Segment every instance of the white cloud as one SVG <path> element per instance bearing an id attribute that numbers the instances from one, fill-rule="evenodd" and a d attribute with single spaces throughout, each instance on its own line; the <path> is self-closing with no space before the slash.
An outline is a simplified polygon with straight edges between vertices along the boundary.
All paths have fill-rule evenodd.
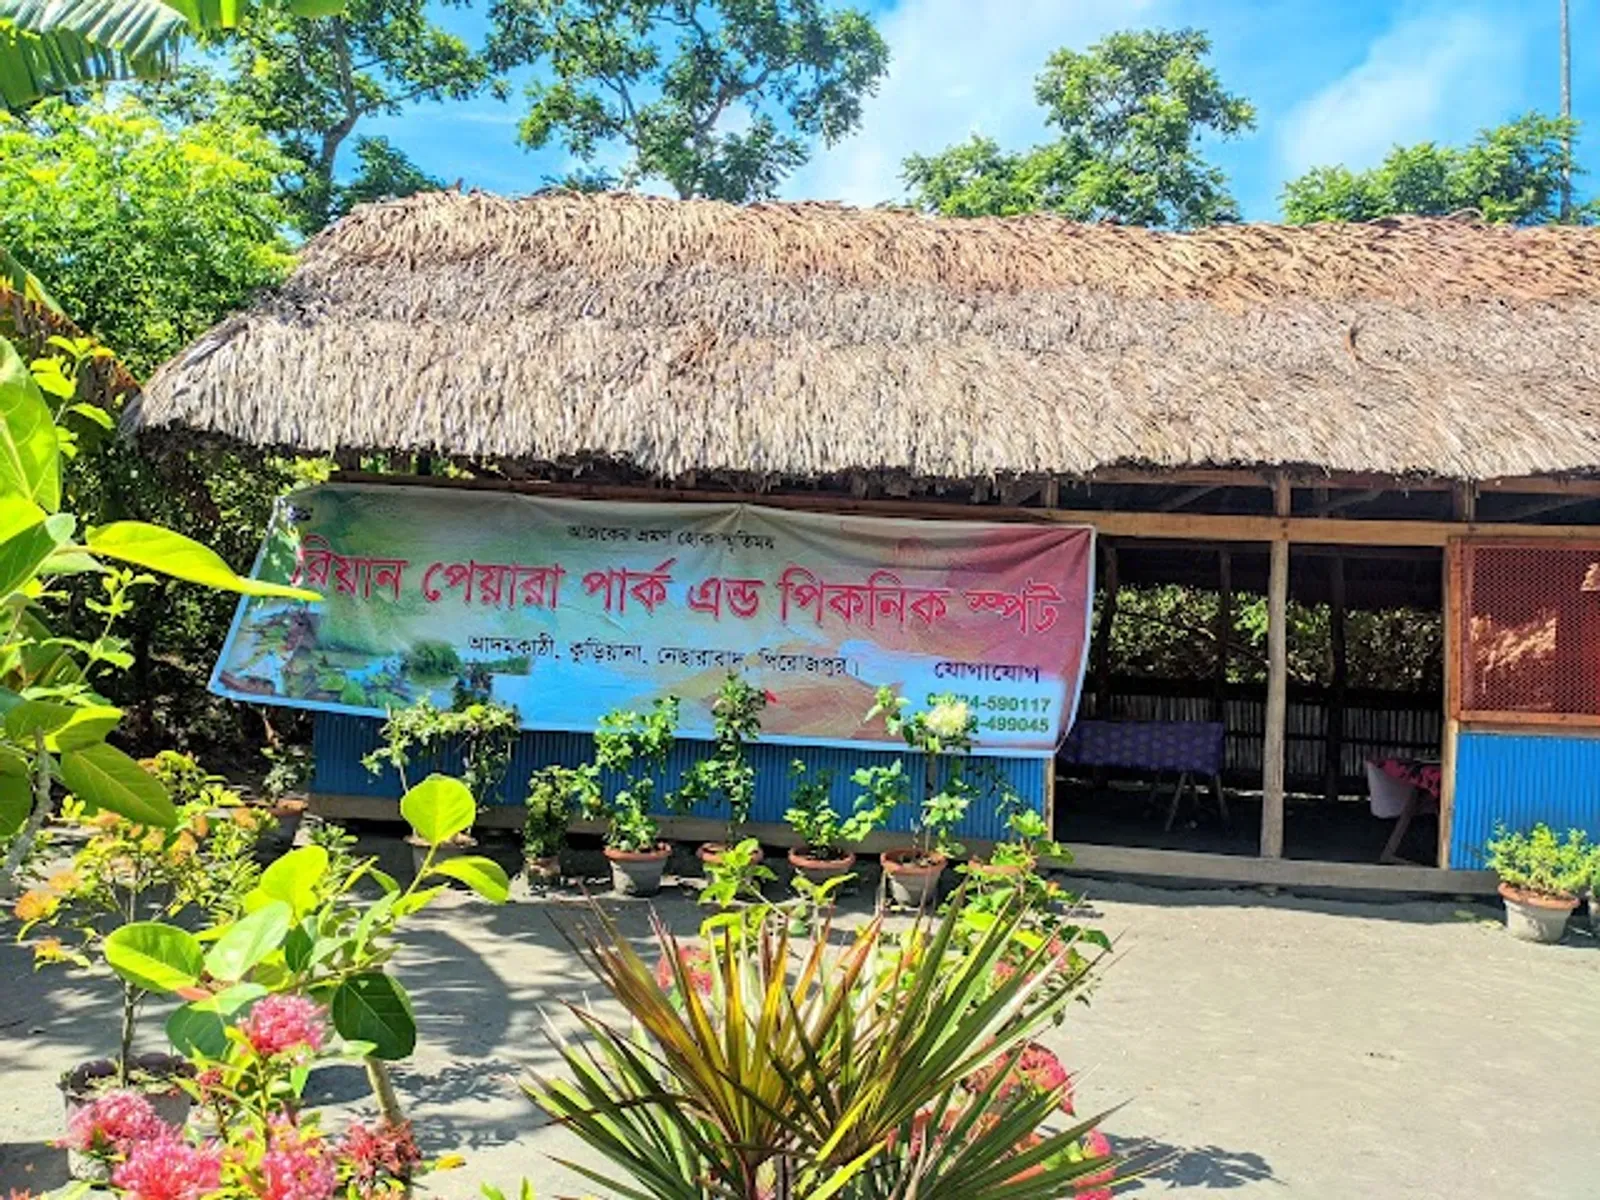
<path id="1" fill-rule="evenodd" d="M 866 102 L 860 133 L 833 147 L 818 149 L 812 161 L 784 187 L 786 196 L 868 205 L 904 197 L 900 163 L 909 154 L 934 152 L 979 131 L 1015 149 L 1043 138 L 1042 114 L 1033 96 L 1034 80 L 1051 51 L 1064 46 L 1082 48 L 1112 30 L 1158 24 L 1170 0 L 902 0 L 877 23 L 892 53 L 888 76 L 877 95 Z"/>
<path id="2" fill-rule="evenodd" d="M 1479 12 L 1440 8 L 1400 21 L 1374 41 L 1360 64 L 1295 107 L 1279 124 L 1276 148 L 1285 177 L 1294 177 L 1312 167 L 1339 163 L 1357 170 L 1377 164 L 1395 145 L 1424 141 L 1457 142 L 1512 115 L 1522 94 L 1523 30 L 1520 22 L 1492 21 Z"/>

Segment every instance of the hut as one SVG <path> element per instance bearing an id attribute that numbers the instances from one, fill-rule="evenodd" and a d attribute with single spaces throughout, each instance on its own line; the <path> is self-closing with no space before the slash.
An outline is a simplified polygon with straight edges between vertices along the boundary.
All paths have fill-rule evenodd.
<path id="1" fill-rule="evenodd" d="M 1092 527 L 1099 539 L 1099 630 L 1081 717 L 1058 770 L 1101 778 L 1136 764 L 1224 775 L 1251 794 L 1248 854 L 1081 842 L 1052 768 L 1019 781 L 1042 792 L 1083 868 L 1259 882 L 1464 890 L 1485 885 L 1479 849 L 1495 823 L 1600 824 L 1600 231 L 1414 219 L 1294 228 L 1237 224 L 1178 234 L 1036 217 L 971 221 L 815 204 L 732 205 L 620 195 L 547 194 L 524 199 L 441 192 L 362 208 L 310 242 L 293 277 L 158 371 L 128 414 L 138 433 L 328 452 L 349 469 L 366 453 L 414 456 L 415 476 L 368 482 L 619 502 L 756 504 L 775 510 Z M 1225 634 L 1215 675 L 1178 691 L 1124 686 L 1105 669 L 1119 588 L 1169 582 L 1264 601 L 1264 679 L 1247 689 L 1228 682 Z M 1438 838 L 1422 866 L 1332 861 L 1296 839 L 1290 792 L 1338 794 L 1388 758 L 1410 758 L 1407 808 L 1436 793 Z M 1436 614 L 1443 671 L 1432 694 L 1398 706 L 1347 685 L 1346 614 L 1399 607 Z M 330 714 L 318 719 L 318 790 L 349 806 L 372 793 L 352 764 L 373 723 Z M 1320 688 L 1290 688 L 1289 604 L 1317 605 L 1330 620 L 1331 676 Z M 1137 725 L 1221 727 L 1220 753 L 1116 748 Z M 535 739 L 531 755 L 566 751 Z"/>

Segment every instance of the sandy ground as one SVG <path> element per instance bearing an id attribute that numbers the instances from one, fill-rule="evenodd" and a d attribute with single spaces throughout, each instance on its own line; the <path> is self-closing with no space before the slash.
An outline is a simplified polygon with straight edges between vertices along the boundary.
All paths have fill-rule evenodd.
<path id="1" fill-rule="evenodd" d="M 1235 891 L 1175 892 L 1116 883 L 1089 884 L 1104 928 L 1120 938 L 1117 955 L 1090 1007 L 1077 1009 L 1053 1038 L 1065 1061 L 1082 1072 L 1080 1107 L 1123 1105 L 1106 1126 L 1120 1148 L 1156 1147 L 1164 1163 L 1130 1190 L 1135 1193 L 1392 1200 L 1575 1200 L 1600 1193 L 1600 943 L 1575 927 L 1562 946 L 1515 943 L 1500 930 L 1493 909 L 1447 902 L 1361 903 Z M 547 1127 L 517 1088 L 519 1076 L 553 1062 L 542 1035 L 542 1014 L 595 989 L 554 926 L 573 917 L 570 907 L 524 895 L 501 909 L 453 895 L 412 925 L 397 970 L 413 993 L 421 1030 L 419 1053 L 397 1074 L 401 1093 L 432 1151 L 460 1150 L 469 1166 L 431 1181 L 434 1195 L 466 1198 L 486 1179 L 508 1190 L 529 1176 L 543 1198 L 595 1192 L 547 1156 L 586 1154 L 563 1133 Z M 41 1144 L 62 1128 L 57 1074 L 114 1039 L 114 999 L 105 982 L 32 972 L 25 952 L 6 943 L 0 959 L 0 1186 L 43 1189 L 64 1179 L 64 1155 Z M 312 1098 L 340 1109 L 365 1109 L 365 1080 L 354 1067 L 319 1068 Z M 657 906 L 678 930 L 691 928 L 698 915 L 682 897 L 668 894 Z M 645 903 L 609 901 L 632 934 L 645 931 Z M 159 1014 L 148 1023 L 147 1042 L 159 1039 Z"/>

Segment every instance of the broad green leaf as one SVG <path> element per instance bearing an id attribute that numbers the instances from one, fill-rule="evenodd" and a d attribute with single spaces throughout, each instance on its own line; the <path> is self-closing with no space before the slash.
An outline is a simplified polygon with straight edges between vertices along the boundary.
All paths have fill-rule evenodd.
<path id="1" fill-rule="evenodd" d="M 170 993 L 198 985 L 204 965 L 204 953 L 200 942 L 185 930 L 159 922 L 136 922 L 119 927 L 106 936 L 103 945 L 106 962 L 122 978 L 146 990 Z"/>
<path id="2" fill-rule="evenodd" d="M 85 540 L 88 548 L 97 555 L 131 563 L 190 582 L 247 595 L 316 601 L 321 597 L 314 592 L 239 576 L 213 551 L 192 539 L 158 526 L 136 521 L 123 521 L 89 529 Z"/>
<path id="3" fill-rule="evenodd" d="M 0 838 L 10 837 L 23 828 L 32 810 L 33 794 L 30 782 L 27 778 L 14 775 L 0 775 Z"/>
<path id="4" fill-rule="evenodd" d="M 509 881 L 503 869 L 491 859 L 480 856 L 461 856 L 438 861 L 433 864 L 431 871 L 462 882 L 479 895 L 495 904 L 505 903 L 509 895 Z"/>
<path id="5" fill-rule="evenodd" d="M 292 14 L 303 19 L 314 19 L 335 16 L 344 12 L 347 6 L 346 0 L 290 0 L 289 8 Z"/>
<path id="6" fill-rule="evenodd" d="M 43 731 L 46 736 L 46 748 L 52 751 L 62 751 L 81 748 L 103 741 L 106 735 L 116 726 L 122 715 L 122 710 L 109 706 L 74 706 L 45 701 L 26 701 L 7 712 L 5 719 L 5 734 L 13 741 L 24 745 L 31 744 L 35 731 Z"/>
<path id="7" fill-rule="evenodd" d="M 56 512 L 60 503 L 60 466 L 57 434 L 50 410 L 25 364 L 12 344 L 0 337 L 0 492 L 24 495 L 49 512 Z M 0 3 L 0 20 L 6 15 L 4 5 Z"/>
<path id="8" fill-rule="evenodd" d="M 282 944 L 289 931 L 292 917 L 290 905 L 282 901 L 273 901 L 262 908 L 240 919 L 227 928 L 205 956 L 205 967 L 209 975 L 218 980 L 235 981 L 242 979 L 250 969 Z"/>
<path id="9" fill-rule="evenodd" d="M 33 764 L 31 758 L 21 750 L 15 746 L 0 742 L 0 776 L 26 777 L 31 774 Z"/>
<path id="10" fill-rule="evenodd" d="M 115 428 L 115 422 L 112 416 L 103 408 L 97 405 L 85 403 L 77 403 L 67 406 L 66 413 L 78 416 L 98 426 L 103 430 L 110 431 Z"/>
<path id="11" fill-rule="evenodd" d="M 408 1057 L 415 1049 L 416 1025 L 409 997 L 397 981 L 382 972 L 368 972 L 344 979 L 333 995 L 330 1007 L 333 1024 L 344 1039 L 369 1042 L 374 1046 L 373 1057 L 390 1062 Z"/>
<path id="12" fill-rule="evenodd" d="M 68 514 L 58 514 L 12 535 L 0 544 L 0 596 L 4 596 L 23 588 L 42 571 L 45 564 L 62 544 L 71 536 L 76 521 Z"/>
<path id="13" fill-rule="evenodd" d="M 270 901 L 280 901 L 288 905 L 294 918 L 300 919 L 317 904 L 317 887 L 329 869 L 329 857 L 326 850 L 315 844 L 294 849 L 277 859 L 263 871 L 256 892 Z"/>
<path id="14" fill-rule="evenodd" d="M 0 544 L 16 534 L 43 522 L 48 514 L 26 495 L 16 492 L 6 492 L 0 495 Z"/>
<path id="15" fill-rule="evenodd" d="M 139 824 L 169 828 L 176 824 L 177 814 L 162 784 L 126 754 L 103 742 L 64 751 L 60 763 L 62 780 L 81 802 L 119 814 Z"/>
<path id="16" fill-rule="evenodd" d="M 310 965 L 314 939 L 313 933 L 307 930 L 304 923 L 290 929 L 284 939 L 283 945 L 285 962 L 289 970 L 297 974 L 302 972 Z"/>
<path id="17" fill-rule="evenodd" d="M 470 791 L 460 780 L 435 773 L 409 790 L 401 800 L 401 813 L 417 836 L 432 846 L 439 846 L 471 828 L 476 816 L 476 806 Z"/>
<path id="18" fill-rule="evenodd" d="M 198 1053 L 210 1059 L 219 1059 L 226 1053 L 228 1044 L 227 1030 L 240 1012 L 268 993 L 268 989 L 255 982 L 235 985 L 212 997 L 186 1004 L 175 1010 L 167 1022 L 166 1031 L 169 1039 L 181 1055 L 192 1056 Z"/>

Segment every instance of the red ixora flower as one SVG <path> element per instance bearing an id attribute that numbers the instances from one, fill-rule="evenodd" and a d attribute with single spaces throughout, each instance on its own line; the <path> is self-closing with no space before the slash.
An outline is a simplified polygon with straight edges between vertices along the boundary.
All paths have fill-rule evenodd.
<path id="1" fill-rule="evenodd" d="M 273 1119 L 269 1129 L 267 1148 L 260 1161 L 259 1170 L 260 1186 L 256 1193 L 263 1200 L 330 1200 L 338 1186 L 336 1166 L 328 1144 L 313 1130 L 304 1130 L 287 1117 Z"/>
<path id="2" fill-rule="evenodd" d="M 131 1148 L 126 1159 L 113 1173 L 112 1182 L 121 1192 L 124 1200 L 196 1200 L 220 1188 L 221 1151 L 213 1145 L 194 1146 L 180 1139 L 174 1131 L 167 1130 L 161 1137 L 139 1142 Z"/>
<path id="3" fill-rule="evenodd" d="M 1036 1042 L 1031 1042 L 1026 1045 L 997 1090 L 997 1099 L 1008 1100 L 1018 1088 L 1024 1087 L 1037 1092 L 1050 1092 L 1066 1088 L 1058 1105 L 1062 1112 L 1071 1115 L 1074 1111 L 1071 1077 L 1054 1052 Z M 969 1090 L 976 1092 L 984 1090 L 1011 1059 L 1010 1053 L 977 1070 L 964 1081 Z"/>
<path id="4" fill-rule="evenodd" d="M 309 998 L 291 994 L 272 994 L 256 1003 L 238 1027 L 255 1052 L 263 1058 L 290 1052 L 301 1054 L 315 1053 L 323 1044 L 326 1028 L 326 1011 Z"/>
<path id="5" fill-rule="evenodd" d="M 409 1121 L 394 1125 L 381 1120 L 369 1127 L 359 1122 L 351 1122 L 339 1146 L 343 1169 L 356 1194 L 366 1200 L 400 1190 L 395 1184 L 404 1184 L 423 1161 Z"/>
<path id="6" fill-rule="evenodd" d="M 691 986 L 705 998 L 710 998 L 713 988 L 710 954 L 704 947 L 693 945 L 679 945 L 678 956 Z M 656 981 L 663 991 L 669 992 L 674 988 L 676 981 L 670 958 L 664 954 L 658 961 L 655 972 Z"/>
<path id="7" fill-rule="evenodd" d="M 167 1136 L 172 1132 L 159 1118 L 148 1100 L 141 1094 L 128 1090 L 117 1090 L 103 1094 L 91 1103 L 73 1113 L 68 1122 L 68 1133 L 60 1144 L 68 1149 L 95 1155 L 126 1154 L 133 1145 Z"/>

